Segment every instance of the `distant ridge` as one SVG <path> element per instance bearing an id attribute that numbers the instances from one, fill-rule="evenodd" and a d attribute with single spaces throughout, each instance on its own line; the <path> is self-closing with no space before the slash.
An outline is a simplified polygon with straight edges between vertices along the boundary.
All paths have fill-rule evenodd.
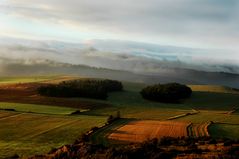
<path id="1" fill-rule="evenodd" d="M 150 84 L 155 83 L 179 82 L 181 83 L 193 85 L 203 85 L 207 84 L 212 85 L 219 85 L 232 87 L 239 88 L 239 75 L 237 74 L 221 72 L 211 72 L 199 71 L 190 69 L 174 68 L 162 68 L 162 70 L 157 73 L 135 72 L 128 71 L 122 70 L 116 70 L 104 68 L 100 68 L 83 65 L 77 65 L 59 62 L 51 60 L 43 59 L 32 59 L 24 60 L 16 59 L 18 60 L 4 58 L 0 58 L 1 63 L 0 64 L 1 67 L 0 72 L 1 76 L 14 76 L 37 75 L 49 75 L 56 74 L 84 76 L 88 77 L 107 78 L 125 81 L 148 83 Z"/>

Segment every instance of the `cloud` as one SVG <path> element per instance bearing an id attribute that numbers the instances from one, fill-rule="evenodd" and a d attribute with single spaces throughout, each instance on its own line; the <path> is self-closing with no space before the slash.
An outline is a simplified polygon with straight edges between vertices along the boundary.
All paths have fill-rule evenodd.
<path id="1" fill-rule="evenodd" d="M 93 40 L 82 43 L 69 43 L 57 41 L 40 41 L 17 39 L 2 38 L 0 41 L 0 57 L 5 58 L 10 58 L 14 61 L 19 61 L 25 64 L 43 62 L 47 59 L 48 60 L 64 63 L 75 64 L 75 65 L 82 64 L 90 66 L 137 72 L 144 73 L 167 73 L 168 69 L 166 68 L 176 68 L 191 69 L 207 71 L 239 73 L 238 60 L 232 58 L 229 60 L 225 60 L 222 52 L 218 50 L 211 50 L 188 48 L 183 47 L 167 46 L 143 43 L 124 41 L 100 40 Z M 212 52 L 216 52 L 219 57 L 209 56 L 207 55 Z M 9 60 L 2 60 L 0 63 L 4 64 L 9 63 Z"/>
<path id="2" fill-rule="evenodd" d="M 127 1 L 105 0 L 98 1 L 92 0 L 67 0 L 43 0 L 39 1 L 35 0 L 24 0 L 18 1 L 10 0 L 5 2 L 2 6 L 7 14 L 25 18 L 35 22 L 40 22 L 46 24 L 50 27 L 55 27 L 55 24 L 61 25 L 68 29 L 72 29 L 76 32 L 92 32 L 97 34 L 96 38 L 102 37 L 102 39 L 110 37 L 120 39 L 146 41 L 166 44 L 203 47 L 220 48 L 231 48 L 239 50 L 237 44 L 239 32 L 239 4 L 237 0 L 178 0 L 128 0 Z M 96 36 L 89 35 L 89 39 Z M 112 36 L 105 36 L 110 33 Z"/>

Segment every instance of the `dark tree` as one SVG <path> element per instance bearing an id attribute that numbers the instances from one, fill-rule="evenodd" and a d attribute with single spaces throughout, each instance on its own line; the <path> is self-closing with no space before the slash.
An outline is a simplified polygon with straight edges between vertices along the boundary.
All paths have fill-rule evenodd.
<path id="1" fill-rule="evenodd" d="M 86 79 L 84 80 L 79 80 L 65 81 L 60 83 L 56 85 L 51 84 L 53 85 L 42 86 L 38 88 L 38 93 L 41 95 L 55 97 L 82 97 L 100 99 L 106 99 L 108 95 L 108 92 L 119 91 L 123 89 L 122 83 L 114 80 L 104 80 L 90 79 Z"/>
<path id="2" fill-rule="evenodd" d="M 140 94 L 141 94 L 143 98 L 150 100 L 162 102 L 178 103 L 180 99 L 182 99 L 190 97 L 192 93 L 192 90 L 188 87 L 185 85 L 180 84 L 176 83 L 170 83 L 166 84 L 158 84 L 150 86 L 147 87 L 141 90 Z"/>

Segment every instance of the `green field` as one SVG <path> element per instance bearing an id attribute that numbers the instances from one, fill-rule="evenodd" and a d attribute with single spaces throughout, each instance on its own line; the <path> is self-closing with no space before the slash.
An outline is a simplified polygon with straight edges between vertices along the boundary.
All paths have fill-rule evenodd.
<path id="1" fill-rule="evenodd" d="M 29 156 L 30 155 L 48 153 L 51 149 L 67 144 L 72 143 L 76 139 L 83 133 L 87 131 L 91 128 L 95 126 L 102 126 L 106 121 L 106 117 L 96 116 L 83 116 L 85 115 L 77 116 L 60 116 L 36 114 L 0 111 L 0 157 L 8 157 L 16 154 Z"/>
<path id="2" fill-rule="evenodd" d="M 224 86 L 212 85 L 188 85 L 193 91 L 202 92 L 207 92 L 222 93 L 226 93 L 239 94 L 239 93 L 238 89 L 234 89 L 229 87 Z"/>
<path id="3" fill-rule="evenodd" d="M 210 133 L 212 137 L 219 138 L 217 137 L 222 138 L 226 137 L 232 139 L 239 139 L 239 123 L 238 125 L 230 124 L 212 124 L 209 128 L 209 133 Z"/>
<path id="4" fill-rule="evenodd" d="M 16 153 L 26 155 L 30 155 L 44 153 L 48 152 L 52 148 L 71 143 L 76 139 L 84 132 L 95 126 L 100 126 L 104 124 L 109 115 L 113 115 L 120 111 L 121 117 L 125 118 L 96 132 L 92 137 L 92 141 L 107 144 L 107 141 L 103 137 L 110 132 L 130 120 L 141 119 L 166 120 L 170 118 L 199 110 L 199 114 L 190 115 L 174 119 L 177 121 L 188 121 L 197 124 L 212 121 L 217 123 L 210 126 L 209 132 L 214 137 L 222 137 L 237 138 L 239 130 L 239 114 L 236 112 L 232 114 L 225 114 L 234 108 L 239 106 L 239 94 L 233 92 L 228 92 L 228 88 L 212 86 L 201 86 L 194 90 L 192 97 L 178 104 L 168 104 L 149 101 L 142 98 L 139 91 L 147 85 L 140 83 L 135 83 L 123 82 L 124 88 L 124 92 L 118 92 L 110 93 L 109 97 L 106 101 L 102 100 L 97 100 L 82 98 L 78 99 L 82 101 L 95 101 L 112 105 L 104 108 L 103 107 L 83 112 L 79 115 L 75 116 L 68 116 L 77 109 L 73 108 L 30 104 L 6 103 L 0 102 L 0 131 L 0 156 L 5 157 Z M 1 83 L 14 83 L 33 82 L 57 80 L 56 76 L 44 77 L 38 77 L 10 78 L 12 79 L 0 78 Z M 3 111 L 3 109 L 14 109 L 15 111 L 11 112 L 7 111 Z"/>
<path id="5" fill-rule="evenodd" d="M 239 124 L 239 115 L 231 114 L 233 115 L 223 114 L 225 112 L 221 111 L 200 111 L 200 113 L 193 115 L 188 115 L 188 116 L 176 119 L 178 121 L 184 121 L 196 123 L 201 123 L 210 121 L 224 123 Z"/>
<path id="6" fill-rule="evenodd" d="M 191 122 L 194 124 L 201 124 L 206 123 L 211 121 L 214 123 L 210 125 L 209 126 L 208 130 L 210 135 L 211 136 L 216 138 L 221 137 L 219 138 L 224 138 L 239 139 L 239 115 L 237 114 L 223 114 L 226 112 L 220 111 L 200 111 L 200 113 L 193 115 L 191 115 L 184 117 L 176 119 L 178 121 L 182 121 Z"/>
<path id="7" fill-rule="evenodd" d="M 169 117 L 178 115 L 190 112 L 194 109 L 220 111 L 229 111 L 236 106 L 239 106 L 239 94 L 222 93 L 202 92 L 194 92 L 191 98 L 184 101 L 180 104 L 175 104 L 161 103 L 149 101 L 142 98 L 139 91 L 146 85 L 142 84 L 124 82 L 124 92 L 118 92 L 110 93 L 108 100 L 104 103 L 112 104 L 114 106 L 109 108 L 103 109 L 98 109 L 87 112 L 87 114 L 102 115 L 108 115 L 113 114 L 117 111 L 121 112 L 122 117 L 130 118 L 145 119 L 156 119 L 160 120 L 169 118 Z"/>
<path id="8" fill-rule="evenodd" d="M 56 79 L 60 77 L 61 76 L 24 76 L 22 77 L 0 77 L 0 84 L 6 84 L 21 83 L 27 83 L 36 82 L 40 82 Z"/>
<path id="9" fill-rule="evenodd" d="M 0 109 L 13 109 L 18 112 L 26 112 L 35 113 L 44 114 L 67 115 L 79 109 L 74 108 L 66 107 L 49 106 L 45 105 L 28 104 L 10 103 L 0 102 Z M 82 111 L 84 111 L 83 109 Z"/>

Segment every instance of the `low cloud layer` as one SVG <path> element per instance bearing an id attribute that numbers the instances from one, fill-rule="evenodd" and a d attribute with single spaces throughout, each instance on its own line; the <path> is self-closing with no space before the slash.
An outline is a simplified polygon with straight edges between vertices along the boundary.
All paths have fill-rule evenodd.
<path id="1" fill-rule="evenodd" d="M 223 59 L 223 52 L 216 50 L 208 50 L 179 47 L 157 45 L 125 41 L 121 41 L 93 40 L 82 43 L 68 43 L 56 41 L 38 41 L 18 39 L 14 39 L 2 38 L 0 41 L 0 58 L 9 58 L 13 60 L 10 62 L 15 62 L 27 64 L 32 64 L 43 63 L 47 60 L 64 63 L 75 64 L 75 65 L 82 64 L 90 66 L 120 70 L 124 70 L 143 73 L 151 73 L 155 74 L 164 72 L 164 70 L 168 71 L 168 68 L 178 68 L 220 72 L 239 73 L 238 60 L 227 60 Z M 219 56 L 215 58 L 208 56 L 208 53 L 215 53 Z M 7 64 L 11 61 L 1 60 L 0 64 Z M 196 54 L 197 56 L 192 56 L 192 54 Z"/>

